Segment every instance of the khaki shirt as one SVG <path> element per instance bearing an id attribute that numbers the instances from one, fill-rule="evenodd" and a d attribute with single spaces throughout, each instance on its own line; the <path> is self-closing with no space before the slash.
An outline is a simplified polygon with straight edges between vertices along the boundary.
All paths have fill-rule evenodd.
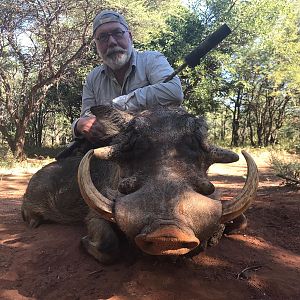
<path id="1" fill-rule="evenodd" d="M 123 87 L 118 83 L 111 70 L 106 65 L 102 65 L 95 68 L 87 75 L 86 81 L 83 87 L 81 117 L 91 116 L 90 107 L 100 105 L 111 105 L 112 100 L 123 95 L 127 95 L 130 103 L 131 110 L 137 112 L 158 105 L 181 104 L 183 100 L 183 94 L 180 79 L 176 76 L 166 84 L 162 82 L 174 71 L 166 59 L 161 53 L 154 51 L 146 51 L 140 52 L 133 49 L 130 66 L 125 76 Z M 77 119 L 73 124 L 75 126 Z"/>

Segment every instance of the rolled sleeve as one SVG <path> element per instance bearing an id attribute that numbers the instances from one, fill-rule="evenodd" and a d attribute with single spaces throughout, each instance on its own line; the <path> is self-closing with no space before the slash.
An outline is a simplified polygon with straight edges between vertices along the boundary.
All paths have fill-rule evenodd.
<path id="1" fill-rule="evenodd" d="M 148 55 L 146 63 L 146 73 L 149 83 L 149 85 L 137 89 L 128 95 L 129 102 L 131 102 L 134 107 L 139 107 L 139 110 L 150 108 L 156 105 L 180 105 L 183 100 L 183 94 L 181 84 L 177 75 L 168 82 L 163 82 L 168 76 L 174 72 L 173 68 L 170 65 L 165 57 L 161 53 L 157 52 L 152 52 L 151 55 Z"/>
<path id="2" fill-rule="evenodd" d="M 92 71 L 87 77 L 85 83 L 83 84 L 82 99 L 82 104 L 80 117 L 83 118 L 92 115 L 90 109 L 93 105 L 94 107 L 96 102 L 95 98 L 92 81 L 91 82 L 92 73 Z M 74 138 L 80 138 L 84 137 L 80 134 L 77 134 L 76 127 L 79 119 L 76 119 L 72 124 L 71 129 L 72 127 L 72 133 Z"/>
<path id="3" fill-rule="evenodd" d="M 86 117 L 91 115 L 90 109 L 91 107 L 96 105 L 95 93 L 93 87 L 92 76 L 94 75 L 91 73 L 87 76 L 86 81 L 83 86 L 82 97 L 82 105 L 80 117 Z"/>

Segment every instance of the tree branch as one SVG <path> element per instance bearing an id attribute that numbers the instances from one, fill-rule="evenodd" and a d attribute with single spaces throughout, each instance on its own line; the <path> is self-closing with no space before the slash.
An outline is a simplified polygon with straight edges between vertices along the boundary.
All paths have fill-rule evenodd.
<path id="1" fill-rule="evenodd" d="M 287 176 L 286 176 L 282 174 L 277 174 L 275 175 L 288 181 L 289 181 L 293 182 L 297 184 L 300 184 L 300 180 L 298 180 L 294 178 Z"/>

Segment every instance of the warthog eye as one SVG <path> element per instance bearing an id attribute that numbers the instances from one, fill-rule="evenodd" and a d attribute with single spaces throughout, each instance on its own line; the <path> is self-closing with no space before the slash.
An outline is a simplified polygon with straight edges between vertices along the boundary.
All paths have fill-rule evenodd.
<path id="1" fill-rule="evenodd" d="M 140 182 L 138 181 L 137 177 L 133 176 L 132 177 L 126 178 L 123 179 L 120 183 L 118 187 L 119 192 L 120 192 L 123 194 L 128 194 L 132 193 L 137 190 L 140 186 Z"/>

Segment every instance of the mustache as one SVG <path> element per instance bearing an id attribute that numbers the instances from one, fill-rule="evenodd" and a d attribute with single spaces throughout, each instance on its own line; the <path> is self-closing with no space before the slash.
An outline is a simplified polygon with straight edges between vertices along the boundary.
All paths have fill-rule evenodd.
<path id="1" fill-rule="evenodd" d="M 122 48 L 118 46 L 107 50 L 106 54 L 107 56 L 111 56 L 117 53 L 121 53 L 123 54 L 127 52 L 127 51 Z"/>

